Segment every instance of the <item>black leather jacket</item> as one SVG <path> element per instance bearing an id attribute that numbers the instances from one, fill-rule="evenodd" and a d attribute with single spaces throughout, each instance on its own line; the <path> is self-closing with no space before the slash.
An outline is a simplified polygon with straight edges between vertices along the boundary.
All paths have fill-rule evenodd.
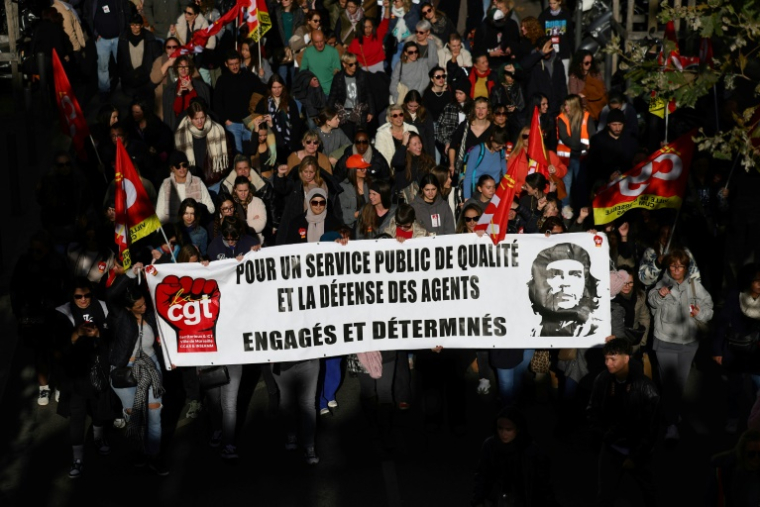
<path id="1" fill-rule="evenodd" d="M 367 109 L 366 113 L 375 116 L 375 102 L 373 97 L 368 79 L 369 74 L 359 68 L 354 75 L 356 79 L 357 91 L 357 96 L 356 103 L 367 104 Z M 346 78 L 345 69 L 335 75 L 333 79 L 327 103 L 328 107 L 334 108 L 336 104 L 340 105 L 344 105 L 347 97 Z"/>
<path id="2" fill-rule="evenodd" d="M 109 310 L 108 320 L 112 335 L 109 359 L 110 364 L 117 367 L 123 367 L 127 365 L 137 343 L 139 332 L 137 321 L 131 313 L 124 306 L 122 298 L 127 289 L 134 284 L 134 280 L 125 275 L 118 277 L 106 293 Z M 159 362 L 163 368 L 163 358 L 158 340 L 159 332 L 154 313 L 148 309 L 143 317 L 146 325 L 150 325 L 156 338 L 154 349 Z M 150 299 L 146 297 L 146 304 Z"/>

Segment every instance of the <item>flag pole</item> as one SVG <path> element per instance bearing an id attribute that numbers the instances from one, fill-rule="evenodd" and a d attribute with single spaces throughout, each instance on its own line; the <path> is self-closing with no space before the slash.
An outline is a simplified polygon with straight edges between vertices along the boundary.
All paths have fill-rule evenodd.
<path id="1" fill-rule="evenodd" d="M 98 152 L 97 147 L 91 134 L 90 133 L 89 137 L 99 163 L 99 166 L 104 168 L 104 165 L 100 157 Z M 108 181 L 105 175 L 104 171 L 103 170 L 102 174 L 107 184 L 109 182 Z"/>
<path id="2" fill-rule="evenodd" d="M 723 188 L 728 188 L 728 185 L 731 178 L 733 174 L 739 160 L 741 156 L 742 155 L 738 154 L 732 167 L 731 171 L 730 171 L 725 184 Z"/>
<path id="3" fill-rule="evenodd" d="M 665 127 L 664 140 L 664 144 L 667 145 L 668 141 L 668 135 L 669 113 L 669 103 L 668 101 L 665 105 Z"/>
<path id="4" fill-rule="evenodd" d="M 175 257 L 169 240 L 168 239 L 162 226 L 158 228 L 160 229 L 164 239 L 165 239 L 167 246 L 169 246 L 169 249 L 172 260 L 174 263 L 178 263 Z"/>
<path id="5" fill-rule="evenodd" d="M 669 251 L 674 234 L 680 215 L 680 213 L 682 205 L 677 209 L 677 212 L 675 220 L 671 229 L 667 244 L 664 251 L 663 256 L 666 255 Z"/>

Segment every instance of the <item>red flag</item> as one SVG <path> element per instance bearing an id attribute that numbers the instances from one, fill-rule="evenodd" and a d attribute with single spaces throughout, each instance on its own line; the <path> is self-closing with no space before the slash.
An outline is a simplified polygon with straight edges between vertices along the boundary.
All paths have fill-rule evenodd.
<path id="1" fill-rule="evenodd" d="M 536 164 L 530 163 L 531 166 L 548 168 L 548 159 L 543 141 L 543 137 L 540 125 L 540 114 L 538 106 L 534 106 L 534 111 L 530 127 L 528 148 L 527 152 L 529 159 Z"/>
<path id="2" fill-rule="evenodd" d="M 170 58 L 175 58 L 190 53 L 200 53 L 208 42 L 209 38 L 220 32 L 225 25 L 237 19 L 241 8 L 247 7 L 251 0 L 238 0 L 235 6 L 217 20 L 204 29 L 195 31 L 192 36 L 191 40 L 171 54 Z"/>
<path id="3" fill-rule="evenodd" d="M 59 109 L 61 126 L 64 134 L 71 137 L 74 147 L 80 159 L 87 160 L 87 156 L 84 147 L 87 137 L 90 135 L 87 123 L 80 106 L 74 94 L 67 76 L 55 49 L 53 49 L 53 70 L 56 101 Z"/>
<path id="4" fill-rule="evenodd" d="M 487 233 L 496 245 L 505 238 L 509 220 L 509 214 L 515 194 L 520 190 L 527 174 L 527 165 L 517 163 L 518 156 L 513 158 L 508 165 L 507 172 L 500 182 L 497 190 L 475 228 L 476 231 L 481 230 Z"/>
<path id="5" fill-rule="evenodd" d="M 257 43 L 272 26 L 271 20 L 265 0 L 250 0 L 250 4 L 247 10 L 247 21 L 249 32 L 249 37 Z"/>
<path id="6" fill-rule="evenodd" d="M 682 203 L 695 144 L 691 137 L 697 133 L 693 130 L 654 153 L 646 160 L 629 171 L 598 194 L 593 203 L 595 224 L 601 225 L 611 222 L 633 208 L 657 209 L 666 208 L 679 208 Z"/>
<path id="7" fill-rule="evenodd" d="M 160 222 L 156 214 L 155 210 L 124 146 L 119 138 L 117 142 L 116 167 L 116 195 L 115 203 L 117 231 L 116 241 L 122 251 L 122 241 L 119 236 L 123 236 L 125 245 L 131 244 L 145 237 L 160 228 Z M 123 225 L 125 227 L 120 230 L 119 225 Z"/>

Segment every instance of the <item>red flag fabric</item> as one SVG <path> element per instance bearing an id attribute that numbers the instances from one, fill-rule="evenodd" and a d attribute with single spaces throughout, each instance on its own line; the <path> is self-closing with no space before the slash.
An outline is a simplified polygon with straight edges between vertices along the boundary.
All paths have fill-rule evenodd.
<path id="1" fill-rule="evenodd" d="M 131 244 L 147 236 L 160 228 L 160 222 L 156 214 L 155 210 L 124 146 L 119 138 L 117 142 L 116 165 L 116 195 L 115 204 L 117 229 L 116 240 L 122 250 L 120 235 L 124 237 L 125 245 Z M 125 229 L 119 229 L 119 224 L 123 225 Z"/>
<path id="2" fill-rule="evenodd" d="M 86 152 L 84 148 L 86 140 L 90 133 L 85 117 L 75 96 L 64 69 L 55 49 L 53 49 L 53 54 L 52 58 L 54 82 L 56 101 L 59 109 L 61 126 L 64 134 L 71 137 L 74 147 L 81 160 L 87 160 Z"/>
<path id="3" fill-rule="evenodd" d="M 547 168 L 549 164 L 543 140 L 543 137 L 540 125 L 540 114 L 538 106 L 534 106 L 534 110 L 530 127 L 528 147 L 527 155 L 533 161 L 535 161 L 536 171 L 540 167 Z"/>
<path id="4" fill-rule="evenodd" d="M 249 37 L 253 39 L 255 42 L 259 42 L 265 33 L 272 27 L 272 23 L 266 2 L 265 0 L 250 0 L 250 5 L 247 10 L 247 21 L 249 32 Z"/>
<path id="5" fill-rule="evenodd" d="M 176 50 L 170 57 L 174 58 L 191 53 L 200 53 L 206 45 L 210 38 L 220 32 L 225 25 L 237 19 L 241 9 L 248 6 L 251 0 L 238 0 L 235 6 L 217 20 L 204 29 L 195 31 L 190 41 Z"/>
<path id="6" fill-rule="evenodd" d="M 613 221 L 632 208 L 658 209 L 667 208 L 680 208 L 684 195 L 695 144 L 692 138 L 697 133 L 693 130 L 654 153 L 649 158 L 626 173 L 596 196 L 593 203 L 595 224 L 602 225 Z"/>
<path id="7" fill-rule="evenodd" d="M 513 157 L 508 165 L 508 169 L 505 175 L 499 183 L 497 190 L 475 228 L 475 231 L 483 231 L 490 236 L 494 244 L 498 244 L 505 238 L 509 221 L 509 214 L 515 194 L 520 190 L 527 174 L 527 165 L 518 163 L 518 157 Z"/>

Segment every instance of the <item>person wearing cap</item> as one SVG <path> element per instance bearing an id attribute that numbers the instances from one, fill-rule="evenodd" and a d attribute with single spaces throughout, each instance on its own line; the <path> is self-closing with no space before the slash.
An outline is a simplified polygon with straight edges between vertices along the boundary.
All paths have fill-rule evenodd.
<path id="1" fill-rule="evenodd" d="M 363 156 L 359 154 L 352 154 L 346 161 L 346 166 L 348 170 L 348 174 L 346 179 L 339 184 L 343 190 L 339 195 L 344 225 L 353 227 L 360 215 L 363 208 L 369 201 L 371 179 L 367 175 L 367 171 L 371 164 L 365 160 Z"/>
<path id="2" fill-rule="evenodd" d="M 606 129 L 591 136 L 587 164 L 589 179 L 593 183 L 600 180 L 606 183 L 616 178 L 632 168 L 634 157 L 638 150 L 638 141 L 625 130 L 625 114 L 619 109 L 612 109 L 607 116 L 607 125 Z"/>
<path id="3" fill-rule="evenodd" d="M 187 198 L 193 198 L 201 205 L 206 207 L 208 213 L 213 214 L 215 206 L 203 181 L 189 172 L 189 164 L 186 154 L 176 151 L 170 155 L 169 162 L 171 173 L 169 177 L 164 180 L 159 190 L 156 205 L 156 214 L 163 225 L 169 222 L 176 216 L 182 202 Z"/>
<path id="4" fill-rule="evenodd" d="M 436 141 L 445 146 L 444 153 L 448 153 L 448 148 L 451 141 L 452 135 L 457 128 L 466 118 L 472 108 L 473 102 L 470 96 L 471 85 L 468 79 L 458 79 L 452 84 L 453 96 L 453 100 L 445 106 L 438 121 L 436 132 Z"/>

